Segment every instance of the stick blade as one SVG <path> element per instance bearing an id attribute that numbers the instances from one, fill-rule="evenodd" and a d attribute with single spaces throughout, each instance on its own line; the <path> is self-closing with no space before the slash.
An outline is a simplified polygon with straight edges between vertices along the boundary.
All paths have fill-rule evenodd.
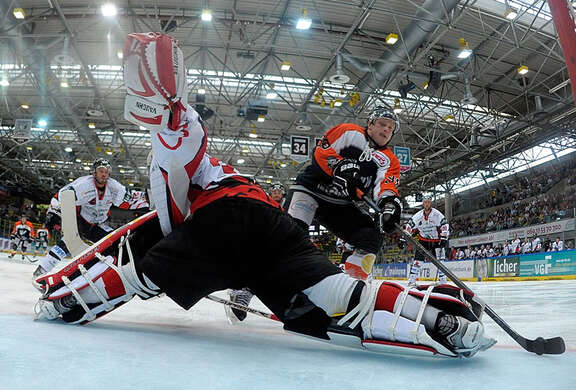
<path id="1" fill-rule="evenodd" d="M 548 339 L 546 339 L 539 337 L 534 340 L 527 340 L 528 342 L 525 349 L 531 352 L 535 353 L 539 355 L 548 354 L 563 354 L 566 348 L 564 340 L 560 337 L 556 337 Z"/>

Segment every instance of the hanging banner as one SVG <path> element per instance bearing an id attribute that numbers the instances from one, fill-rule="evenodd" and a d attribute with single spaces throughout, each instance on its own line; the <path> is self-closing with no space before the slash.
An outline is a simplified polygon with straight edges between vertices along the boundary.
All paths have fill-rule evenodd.
<path id="1" fill-rule="evenodd" d="M 13 139 L 17 141 L 22 142 L 29 140 L 31 137 L 32 119 L 16 119 L 13 134 Z"/>
<path id="2" fill-rule="evenodd" d="M 560 43 L 562 47 L 566 64 L 570 77 L 574 99 L 576 103 L 576 36 L 574 14 L 571 8 L 572 7 L 571 2 L 564 0 L 548 0 L 548 4 L 550 9 L 559 39 Z"/>
<path id="3" fill-rule="evenodd" d="M 535 225 L 526 227 L 507 230 L 460 238 L 451 238 L 448 244 L 452 247 L 465 247 L 469 245 L 490 244 L 514 239 L 516 237 L 522 239 L 527 237 L 542 236 L 552 234 L 556 234 L 567 231 L 574 230 L 576 226 L 576 220 L 573 218 L 540 225 Z"/>
<path id="4" fill-rule="evenodd" d="M 291 136 L 290 140 L 291 154 L 291 158 L 295 161 L 301 163 L 309 159 L 309 147 L 310 141 L 309 137 L 297 136 Z"/>
<path id="5" fill-rule="evenodd" d="M 403 173 L 408 171 L 411 169 L 411 165 L 410 148 L 406 147 L 394 146 L 394 153 L 398 159 L 400 163 L 400 172 Z"/>

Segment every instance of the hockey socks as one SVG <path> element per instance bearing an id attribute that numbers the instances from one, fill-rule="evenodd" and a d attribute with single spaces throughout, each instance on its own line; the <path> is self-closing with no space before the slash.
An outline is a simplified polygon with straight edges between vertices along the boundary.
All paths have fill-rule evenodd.
<path id="1" fill-rule="evenodd" d="M 375 254 L 371 253 L 358 249 L 356 249 L 347 259 L 345 265 L 345 272 L 355 279 L 362 280 L 366 280 L 369 276 L 376 258 Z"/>

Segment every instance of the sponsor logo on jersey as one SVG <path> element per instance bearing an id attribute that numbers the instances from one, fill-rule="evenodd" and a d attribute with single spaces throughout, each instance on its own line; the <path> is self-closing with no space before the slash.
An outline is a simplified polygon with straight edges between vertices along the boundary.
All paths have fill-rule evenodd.
<path id="1" fill-rule="evenodd" d="M 383 167 L 389 165 L 389 159 L 382 153 L 378 151 L 376 151 L 372 153 L 372 160 L 376 162 L 378 165 Z"/>

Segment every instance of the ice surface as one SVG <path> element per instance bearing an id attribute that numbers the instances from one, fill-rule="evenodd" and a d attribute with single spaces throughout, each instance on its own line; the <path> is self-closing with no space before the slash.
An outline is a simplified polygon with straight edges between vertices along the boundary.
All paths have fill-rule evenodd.
<path id="1" fill-rule="evenodd" d="M 567 344 L 567 353 L 557 356 L 538 356 L 524 351 L 489 318 L 485 319 L 488 334 L 499 340 L 495 347 L 468 360 L 397 357 L 342 348 L 284 332 L 279 323 L 250 315 L 246 321 L 238 325 L 228 325 L 222 305 L 204 300 L 189 311 L 185 311 L 166 298 L 144 301 L 134 299 L 117 310 L 86 326 L 69 325 L 55 321 L 33 321 L 33 310 L 38 294 L 30 284 L 31 275 L 36 265 L 14 263 L 0 253 L 0 389 L 139 389 L 232 389 L 300 390 L 407 389 L 506 389 L 576 389 L 576 281 L 548 281 L 469 284 L 497 313 L 522 335 L 529 338 L 563 336 Z"/>

